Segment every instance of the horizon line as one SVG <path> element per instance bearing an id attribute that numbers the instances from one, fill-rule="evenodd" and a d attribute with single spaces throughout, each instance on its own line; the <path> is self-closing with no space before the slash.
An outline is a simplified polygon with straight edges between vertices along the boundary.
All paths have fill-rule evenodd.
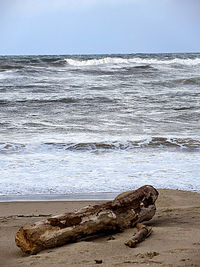
<path id="1" fill-rule="evenodd" d="M 195 51 L 197 52 L 141 52 L 123 53 L 87 53 L 79 53 L 59 54 L 60 53 L 56 54 L 51 53 L 47 54 L 0 54 L 0 58 L 2 56 L 75 56 L 96 55 L 111 55 L 109 56 L 118 55 L 131 55 L 144 54 L 149 55 L 164 54 L 162 55 L 171 54 L 200 54 L 200 50 L 199 52 Z"/>

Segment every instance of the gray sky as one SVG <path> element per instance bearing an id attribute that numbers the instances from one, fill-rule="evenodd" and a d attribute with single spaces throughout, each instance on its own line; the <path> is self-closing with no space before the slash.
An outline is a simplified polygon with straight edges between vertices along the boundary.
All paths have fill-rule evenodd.
<path id="1" fill-rule="evenodd" d="M 0 55 L 52 54 L 82 54 L 105 53 L 133 53 L 186 52 L 200 52 L 200 0 L 0 0 Z"/>

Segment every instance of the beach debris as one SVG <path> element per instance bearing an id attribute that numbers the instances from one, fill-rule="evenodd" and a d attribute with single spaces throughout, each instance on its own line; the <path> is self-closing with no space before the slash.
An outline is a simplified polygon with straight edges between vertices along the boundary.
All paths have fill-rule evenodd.
<path id="1" fill-rule="evenodd" d="M 115 240 L 115 237 L 111 235 L 111 237 L 110 235 L 107 239 L 107 241 L 114 240 Z"/>
<path id="2" fill-rule="evenodd" d="M 136 227 L 138 230 L 138 232 L 130 239 L 124 242 L 126 243 L 123 243 L 127 246 L 131 247 L 132 248 L 134 247 L 139 243 L 145 240 L 152 232 L 152 228 L 148 226 L 143 225 L 145 224 L 138 223 L 137 222 Z"/>
<path id="3" fill-rule="evenodd" d="M 112 201 L 108 201 L 97 205 L 85 207 L 76 211 L 55 216 L 39 221 L 31 225 L 27 225 L 20 228 L 17 233 L 15 238 L 16 244 L 22 251 L 28 254 L 36 254 L 44 249 L 56 247 L 72 242 L 80 240 L 82 238 L 94 235 L 102 234 L 102 233 L 110 235 L 114 232 L 119 232 L 134 226 L 143 221 L 150 220 L 154 215 L 156 211 L 155 202 L 158 196 L 157 190 L 153 186 L 147 185 L 139 188 L 139 189 L 126 192 L 119 195 Z M 142 232 L 146 229 L 141 228 Z"/>
<path id="4" fill-rule="evenodd" d="M 98 264 L 102 264 L 104 262 L 101 260 L 95 260 L 95 263 Z"/>

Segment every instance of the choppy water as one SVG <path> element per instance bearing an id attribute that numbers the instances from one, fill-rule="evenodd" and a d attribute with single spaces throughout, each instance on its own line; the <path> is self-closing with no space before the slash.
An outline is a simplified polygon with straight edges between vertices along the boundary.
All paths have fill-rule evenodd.
<path id="1" fill-rule="evenodd" d="M 200 192 L 200 54 L 170 54 L 138 55 L 48 56 L 0 57 L 0 195 L 21 194 L 52 194 L 106 192 L 116 192 L 136 188 L 145 184 L 151 184 L 160 188 L 176 188 Z"/>

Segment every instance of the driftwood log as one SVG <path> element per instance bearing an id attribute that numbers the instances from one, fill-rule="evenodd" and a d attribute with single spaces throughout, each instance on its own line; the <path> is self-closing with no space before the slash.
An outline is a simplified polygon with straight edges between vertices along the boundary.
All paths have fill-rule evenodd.
<path id="1" fill-rule="evenodd" d="M 63 245 L 70 242 L 76 241 L 81 238 L 91 236 L 89 235 L 121 231 L 127 228 L 133 227 L 135 225 L 140 222 L 150 220 L 154 215 L 156 210 L 155 203 L 158 196 L 157 190 L 153 186 L 146 185 L 134 191 L 130 191 L 123 193 L 116 197 L 113 201 L 109 201 L 102 204 L 85 207 L 77 211 L 71 212 L 56 216 L 37 222 L 32 225 L 28 225 L 20 228 L 16 235 L 15 240 L 18 247 L 20 247 L 23 252 L 30 254 L 35 254 L 42 250 Z"/>

